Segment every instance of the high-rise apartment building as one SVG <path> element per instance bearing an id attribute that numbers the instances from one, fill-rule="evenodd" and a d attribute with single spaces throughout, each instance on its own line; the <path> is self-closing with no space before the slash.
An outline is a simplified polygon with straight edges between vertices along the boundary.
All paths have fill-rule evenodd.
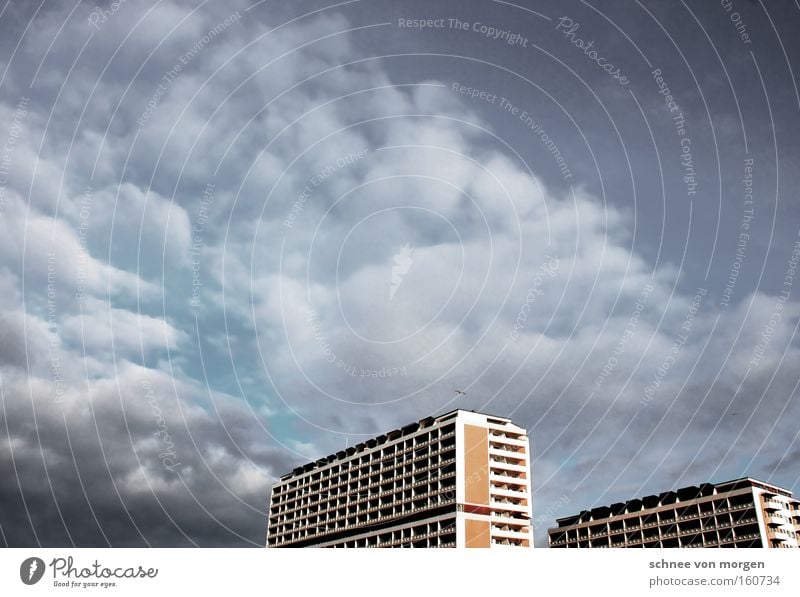
<path id="1" fill-rule="evenodd" d="M 502 545 L 532 547 L 529 441 L 525 430 L 506 419 L 460 409 L 440 416 L 427 418 L 297 468 L 283 477 L 272 487 L 266 547 L 492 547 Z"/>
<path id="2" fill-rule="evenodd" d="M 743 478 L 718 484 L 708 483 L 597 508 L 557 520 L 557 527 L 548 530 L 549 545 L 554 548 L 703 547 L 752 547 L 797 548 L 800 544 L 800 504 L 788 490 L 750 478 Z"/>

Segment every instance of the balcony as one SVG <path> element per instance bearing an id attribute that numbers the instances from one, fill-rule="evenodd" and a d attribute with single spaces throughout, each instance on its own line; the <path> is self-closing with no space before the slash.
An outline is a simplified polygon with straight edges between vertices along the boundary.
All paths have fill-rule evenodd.
<path id="1" fill-rule="evenodd" d="M 526 447 L 526 441 L 510 436 L 505 433 L 493 431 L 489 431 L 489 437 L 490 441 L 501 441 L 501 442 L 520 447 Z"/>
<path id="2" fill-rule="evenodd" d="M 767 533 L 770 538 L 775 539 L 781 541 L 796 541 L 797 539 L 795 533 L 790 531 L 779 528 L 768 528 Z"/>
<path id="3" fill-rule="evenodd" d="M 503 501 L 492 499 L 490 499 L 490 507 L 496 510 L 503 510 L 520 513 L 529 514 L 529 510 L 528 506 L 527 506 L 509 501 Z"/>
<path id="4" fill-rule="evenodd" d="M 489 466 L 496 471 L 499 469 L 504 470 L 508 470 L 523 473 L 527 473 L 527 466 L 523 465 L 519 465 L 514 463 L 506 462 L 502 459 L 497 457 L 490 457 L 489 462 Z"/>
<path id="5" fill-rule="evenodd" d="M 528 530 L 513 530 L 509 528 L 505 529 L 501 529 L 493 526 L 491 529 L 491 537 L 514 539 L 529 539 L 530 534 Z M 525 527 L 527 529 L 530 527 Z"/>
<path id="6" fill-rule="evenodd" d="M 492 485 L 490 488 L 490 493 L 492 496 L 505 497 L 516 499 L 524 499 L 527 494 L 523 489 L 499 488 Z"/>
<path id="7" fill-rule="evenodd" d="M 610 545 L 611 548 L 623 547 L 625 545 L 625 541 L 614 541 L 616 542 L 612 542 Z"/>
<path id="8" fill-rule="evenodd" d="M 739 526 L 739 525 L 752 523 L 757 521 L 757 517 L 749 517 L 747 518 L 737 519 L 733 521 L 733 525 L 731 526 Z"/>
<path id="9" fill-rule="evenodd" d="M 498 524 L 504 524 L 520 526 L 528 526 L 531 520 L 526 516 L 522 518 L 512 516 L 505 512 L 492 511 L 490 514 L 491 522 Z"/>
<path id="10" fill-rule="evenodd" d="M 523 487 L 527 485 L 527 479 L 523 477 L 513 477 L 503 471 L 494 470 L 490 470 L 489 476 L 489 480 L 499 483 L 510 485 L 522 486 Z"/>
<path id="11" fill-rule="evenodd" d="M 785 511 L 789 511 L 789 504 L 777 500 L 765 499 L 764 502 L 764 506 L 767 511 L 775 511 L 780 510 Z"/>
<path id="12" fill-rule="evenodd" d="M 527 455 L 523 452 L 518 452 L 507 449 L 496 447 L 490 445 L 489 450 L 489 455 L 512 459 L 526 461 Z"/>

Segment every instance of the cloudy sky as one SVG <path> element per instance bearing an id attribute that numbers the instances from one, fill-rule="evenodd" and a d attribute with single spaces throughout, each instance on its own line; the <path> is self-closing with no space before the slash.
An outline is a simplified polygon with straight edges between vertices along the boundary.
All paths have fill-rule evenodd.
<path id="1" fill-rule="evenodd" d="M 556 517 L 650 492 L 749 475 L 800 491 L 798 424 L 800 255 L 800 99 L 797 82 L 799 5 L 792 2 L 411 1 L 129 0 L 118 3 L 0 0 L 0 511 L 0 543 L 11 546 L 263 546 L 269 490 L 274 479 L 297 465 L 413 420 L 461 407 L 509 417 L 529 430 L 532 441 L 537 545 Z"/>

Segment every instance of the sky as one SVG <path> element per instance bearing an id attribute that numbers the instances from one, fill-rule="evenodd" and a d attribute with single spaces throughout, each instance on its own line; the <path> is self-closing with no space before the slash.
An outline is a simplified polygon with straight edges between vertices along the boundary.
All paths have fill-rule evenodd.
<path id="1" fill-rule="evenodd" d="M 750 476 L 800 492 L 798 417 L 800 209 L 800 99 L 797 82 L 799 4 L 792 2 L 519 1 L 194 1 L 48 2 L 0 0 L 0 476 L 0 543 L 10 546 L 264 546 L 270 486 L 292 468 L 423 417 L 461 408 L 505 416 L 527 429 L 531 438 L 536 546 L 546 547 L 546 530 L 561 515 L 669 489 Z"/>

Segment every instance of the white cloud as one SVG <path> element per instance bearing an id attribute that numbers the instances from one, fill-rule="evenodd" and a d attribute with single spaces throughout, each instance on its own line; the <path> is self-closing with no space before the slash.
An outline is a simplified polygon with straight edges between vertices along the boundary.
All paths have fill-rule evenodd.
<path id="1" fill-rule="evenodd" d="M 118 358 L 155 351 L 177 350 L 188 341 L 189 335 L 185 332 L 177 329 L 162 319 L 118 308 L 110 308 L 108 304 L 95 299 L 87 301 L 84 315 L 71 315 L 64 318 L 60 325 L 62 337 L 74 347 L 81 347 L 92 353 L 112 351 L 113 358 Z"/>

